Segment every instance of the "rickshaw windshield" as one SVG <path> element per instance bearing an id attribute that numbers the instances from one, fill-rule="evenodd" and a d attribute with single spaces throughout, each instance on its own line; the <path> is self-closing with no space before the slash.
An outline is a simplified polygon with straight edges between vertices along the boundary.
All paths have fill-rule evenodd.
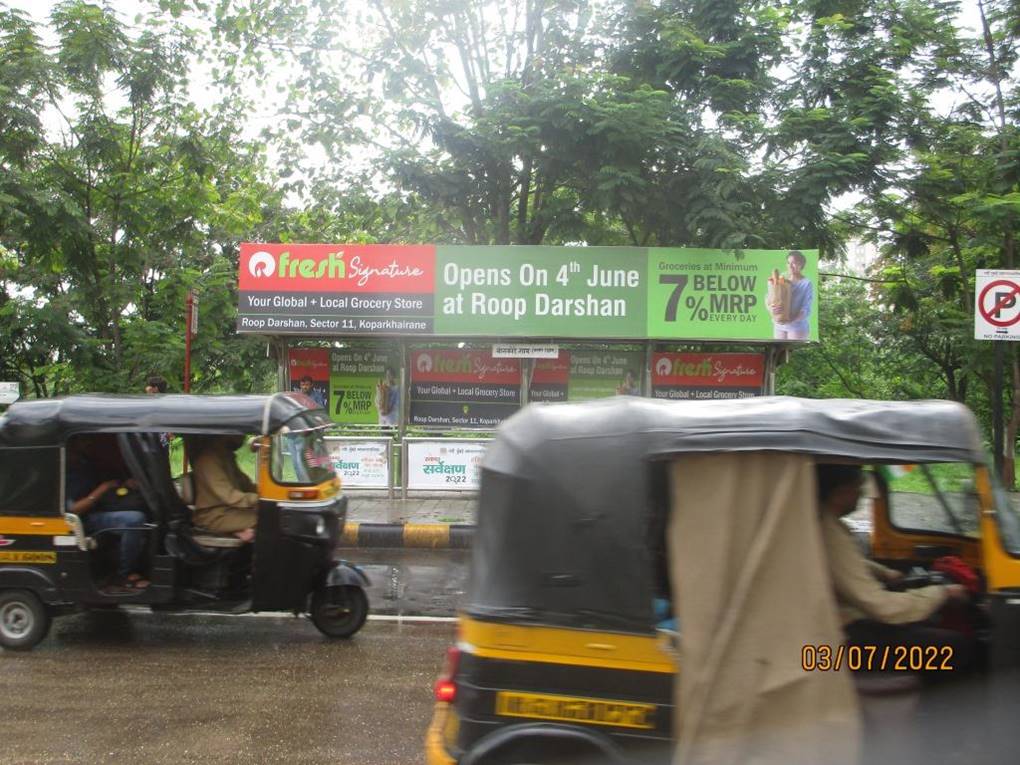
<path id="1" fill-rule="evenodd" d="M 979 503 L 975 487 L 974 465 L 966 463 L 934 463 L 917 465 L 890 465 L 877 468 L 888 488 L 889 518 L 893 525 L 904 530 L 932 532 L 971 537 L 979 536 Z"/>
<path id="2" fill-rule="evenodd" d="M 334 472 L 324 439 L 322 429 L 280 432 L 272 437 L 272 475 L 275 482 L 286 484 L 318 484 L 333 478 Z"/>

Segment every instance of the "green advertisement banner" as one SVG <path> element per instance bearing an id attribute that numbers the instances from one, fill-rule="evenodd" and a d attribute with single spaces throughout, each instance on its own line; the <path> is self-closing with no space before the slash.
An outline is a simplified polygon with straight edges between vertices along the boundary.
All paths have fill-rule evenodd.
<path id="1" fill-rule="evenodd" d="M 817 251 L 795 251 L 679 249 L 531 247 L 440 247 L 436 247 L 435 335 L 665 339 L 817 340 L 816 286 L 817 280 Z"/>
<path id="2" fill-rule="evenodd" d="M 818 251 L 608 247 L 263 244 L 244 243 L 239 272 L 238 332 L 308 336 L 381 336 L 659 340 L 806 341 L 818 339 L 817 303 Z"/>
<path id="3" fill-rule="evenodd" d="M 399 416 L 399 397 L 396 404 L 396 412 L 389 417 L 381 417 L 379 409 L 381 398 L 392 399 L 392 395 L 380 395 L 380 388 L 385 393 L 391 389 L 399 392 L 400 354 L 398 349 L 330 349 L 330 416 L 335 422 L 345 424 L 384 425 L 395 425 Z M 392 384 L 387 384 L 387 367 L 390 371 Z"/>
<path id="4" fill-rule="evenodd" d="M 588 352 L 570 351 L 570 372 L 567 391 L 567 400 L 574 402 L 603 398 L 615 395 L 641 395 L 642 378 L 645 361 L 644 353 L 640 351 L 600 352 Z"/>

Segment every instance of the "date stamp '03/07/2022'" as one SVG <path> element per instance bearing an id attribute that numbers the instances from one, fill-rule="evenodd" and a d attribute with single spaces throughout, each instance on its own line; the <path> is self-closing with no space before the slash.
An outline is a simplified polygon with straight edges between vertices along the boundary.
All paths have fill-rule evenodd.
<path id="1" fill-rule="evenodd" d="M 833 646 L 824 644 L 814 645 L 803 645 L 801 653 L 803 671 L 839 671 L 845 668 L 851 671 L 907 671 L 912 672 L 953 671 L 953 646 L 855 645 L 841 645 Z"/>

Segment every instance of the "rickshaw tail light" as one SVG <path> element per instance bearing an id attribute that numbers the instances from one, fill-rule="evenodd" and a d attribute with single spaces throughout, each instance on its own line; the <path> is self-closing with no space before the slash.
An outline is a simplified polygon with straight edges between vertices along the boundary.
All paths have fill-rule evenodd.
<path id="1" fill-rule="evenodd" d="M 452 703 L 456 697 L 457 686 L 454 678 L 459 664 L 460 654 L 460 649 L 452 645 L 447 650 L 445 663 L 442 671 L 434 686 L 434 699 L 439 702 Z"/>
<path id="2" fill-rule="evenodd" d="M 453 680 L 447 679 L 441 679 L 436 682 L 434 691 L 435 693 L 435 700 L 438 702 L 453 703 L 456 697 L 456 684 Z"/>
<path id="3" fill-rule="evenodd" d="M 306 489 L 304 490 L 290 490 L 288 493 L 288 499 L 317 499 L 319 495 L 318 489 Z"/>

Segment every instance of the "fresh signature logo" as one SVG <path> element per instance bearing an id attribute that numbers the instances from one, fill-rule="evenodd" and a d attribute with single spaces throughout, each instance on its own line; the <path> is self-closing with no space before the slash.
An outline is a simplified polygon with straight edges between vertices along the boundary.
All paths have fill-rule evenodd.
<path id="1" fill-rule="evenodd" d="M 277 258 L 267 251 L 258 251 L 251 255 L 248 262 L 249 273 L 255 278 L 267 278 L 274 277 L 297 279 L 347 279 L 364 288 L 373 280 L 387 280 L 423 277 L 426 271 L 416 266 L 401 264 L 395 257 L 389 264 L 378 266 L 364 262 L 357 254 L 346 260 L 344 251 L 331 252 L 324 258 L 294 256 L 288 251 L 281 252 Z"/>
<path id="2" fill-rule="evenodd" d="M 7 547 L 15 543 L 16 540 L 5 537 L 2 535 L 0 535 L 0 548 Z"/>

